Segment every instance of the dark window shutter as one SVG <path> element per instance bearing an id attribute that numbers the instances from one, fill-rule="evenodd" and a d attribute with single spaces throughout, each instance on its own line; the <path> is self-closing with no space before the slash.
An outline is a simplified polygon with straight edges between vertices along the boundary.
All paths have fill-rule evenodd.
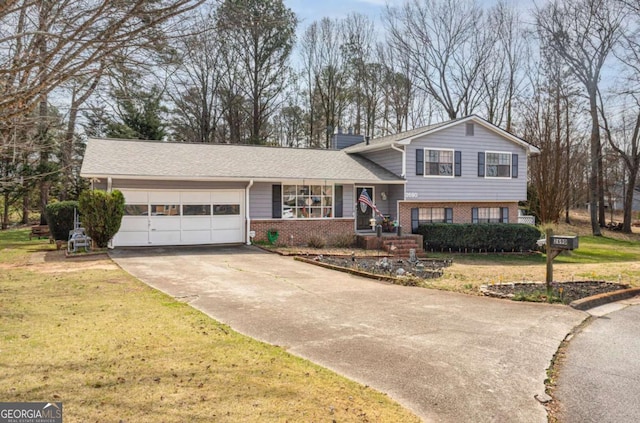
<path id="1" fill-rule="evenodd" d="M 509 208 L 507 207 L 503 207 L 502 210 L 501 215 L 502 219 L 502 223 L 509 223 Z"/>
<path id="2" fill-rule="evenodd" d="M 483 152 L 479 152 L 478 155 L 478 177 L 484 177 L 485 175 L 485 153 Z"/>
<path id="3" fill-rule="evenodd" d="M 272 185 L 272 218 L 282 218 L 282 185 Z"/>
<path id="4" fill-rule="evenodd" d="M 416 152 L 416 175 L 424 175 L 424 149 L 417 149 Z"/>
<path id="5" fill-rule="evenodd" d="M 518 154 L 512 154 L 512 178 L 518 178 Z"/>
<path id="6" fill-rule="evenodd" d="M 453 223 L 453 209 L 451 208 L 445 208 L 445 222 L 448 223 Z"/>
<path id="7" fill-rule="evenodd" d="M 419 209 L 417 208 L 412 208 L 411 211 L 411 225 L 412 233 L 417 233 L 418 228 L 419 224 L 418 220 L 419 218 Z"/>
<path id="8" fill-rule="evenodd" d="M 343 217 L 343 186 L 341 185 L 336 185 L 334 188 L 335 201 L 334 208 L 334 216 L 337 217 Z"/>
<path id="9" fill-rule="evenodd" d="M 454 161 L 455 159 L 455 165 L 454 176 L 461 176 L 461 151 L 455 151 L 454 157 L 455 156 Z"/>
<path id="10" fill-rule="evenodd" d="M 472 223 L 477 224 L 478 222 L 478 209 L 479 208 L 475 207 L 473 208 L 472 209 Z"/>

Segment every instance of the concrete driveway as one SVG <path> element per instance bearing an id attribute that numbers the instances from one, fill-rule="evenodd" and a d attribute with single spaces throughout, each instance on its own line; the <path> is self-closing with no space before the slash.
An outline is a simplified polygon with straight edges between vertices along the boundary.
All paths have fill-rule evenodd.
<path id="1" fill-rule="evenodd" d="M 619 423 L 640 421 L 640 406 L 638 402 L 638 392 L 640 385 L 640 338 L 637 333 L 640 322 L 640 296 L 631 299 L 608 304 L 589 311 L 597 317 L 575 334 L 569 343 L 558 375 L 555 396 L 560 405 L 560 421 L 567 423 Z M 605 311 L 595 315 L 594 311 Z"/>
<path id="2" fill-rule="evenodd" d="M 396 286 L 321 268 L 264 252 L 254 247 L 151 248 L 114 250 L 112 257 L 123 269 L 150 285 L 174 297 L 180 297 L 212 317 L 251 337 L 284 347 L 289 351 L 388 394 L 428 422 L 546 422 L 546 411 L 533 396 L 544 393 L 545 370 L 564 336 L 588 315 L 564 306 L 520 303 L 412 287 Z"/>

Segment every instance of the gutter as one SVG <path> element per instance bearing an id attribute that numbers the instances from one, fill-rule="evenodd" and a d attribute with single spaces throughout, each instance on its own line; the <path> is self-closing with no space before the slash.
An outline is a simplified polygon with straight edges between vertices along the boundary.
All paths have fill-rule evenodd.
<path id="1" fill-rule="evenodd" d="M 250 190 L 254 183 L 254 179 L 251 179 L 245 190 L 245 199 L 246 221 L 246 245 L 251 245 L 251 238 L 250 234 L 251 230 L 250 205 Z"/>

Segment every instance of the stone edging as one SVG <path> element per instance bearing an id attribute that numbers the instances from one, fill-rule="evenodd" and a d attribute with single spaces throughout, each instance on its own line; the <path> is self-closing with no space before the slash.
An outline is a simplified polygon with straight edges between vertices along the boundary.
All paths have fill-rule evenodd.
<path id="1" fill-rule="evenodd" d="M 109 256 L 108 251 L 92 251 L 81 253 L 71 254 L 67 252 L 69 251 L 65 251 L 65 258 L 68 259 L 78 259 L 87 257 L 104 256 L 105 258 L 109 258 Z"/>
<path id="2" fill-rule="evenodd" d="M 299 256 L 295 256 L 294 259 L 295 260 L 314 265 L 355 275 L 365 277 L 382 281 L 390 282 L 396 284 L 401 284 L 399 279 L 391 276 L 387 276 L 375 274 L 354 269 L 337 266 L 331 264 L 319 262 L 319 261 L 304 258 Z"/>

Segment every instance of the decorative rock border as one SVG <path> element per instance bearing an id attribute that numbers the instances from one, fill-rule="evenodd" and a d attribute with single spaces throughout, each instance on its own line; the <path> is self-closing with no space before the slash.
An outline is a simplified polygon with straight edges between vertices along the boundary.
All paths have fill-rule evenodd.
<path id="1" fill-rule="evenodd" d="M 592 303 L 587 299 L 597 298 L 601 298 L 602 304 L 606 302 L 617 301 L 617 299 L 604 300 L 604 298 L 617 298 L 614 294 L 629 290 L 629 285 L 625 284 L 603 281 L 573 281 L 569 282 L 552 282 L 552 293 L 559 297 L 566 297 L 569 299 L 564 303 L 573 306 L 573 304 L 588 304 Z M 534 294 L 546 291 L 546 283 L 526 281 L 524 282 L 516 282 L 491 285 L 481 285 L 480 290 L 483 295 L 500 298 L 513 299 L 516 294 Z M 582 306 L 582 311 L 590 306 Z M 636 295 L 632 294 L 629 297 Z"/>

